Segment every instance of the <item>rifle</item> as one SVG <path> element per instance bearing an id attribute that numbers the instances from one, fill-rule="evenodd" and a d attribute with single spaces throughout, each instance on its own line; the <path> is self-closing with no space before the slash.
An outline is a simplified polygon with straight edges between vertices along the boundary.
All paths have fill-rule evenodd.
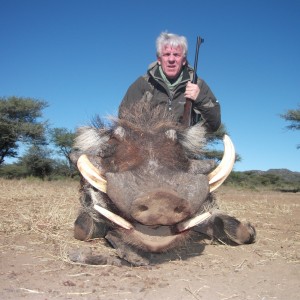
<path id="1" fill-rule="evenodd" d="M 192 106 L 193 100 L 187 98 L 184 106 L 183 121 L 183 125 L 186 125 L 184 126 L 188 127 L 192 125 Z M 196 76 L 198 60 L 199 49 L 202 42 L 203 44 L 204 40 L 199 35 L 197 38 L 194 65 L 193 75 L 192 82 L 193 83 L 195 84 L 197 81 Z"/>

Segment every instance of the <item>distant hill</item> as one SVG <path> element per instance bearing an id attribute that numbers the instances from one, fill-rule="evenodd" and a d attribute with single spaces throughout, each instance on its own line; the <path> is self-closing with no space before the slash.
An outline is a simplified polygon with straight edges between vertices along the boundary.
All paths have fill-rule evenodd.
<path id="1" fill-rule="evenodd" d="M 225 183 L 227 185 L 235 187 L 256 189 L 263 188 L 268 188 L 274 190 L 285 192 L 300 192 L 300 172 L 294 172 L 287 169 L 271 169 L 267 171 L 254 170 L 246 171 L 232 171 Z"/>
<path id="2" fill-rule="evenodd" d="M 244 171 L 249 174 L 250 173 L 259 175 L 263 175 L 270 174 L 278 176 L 281 179 L 287 182 L 296 183 L 300 183 L 300 172 L 294 172 L 287 169 L 270 169 L 267 171 L 254 170 L 248 171 Z"/>

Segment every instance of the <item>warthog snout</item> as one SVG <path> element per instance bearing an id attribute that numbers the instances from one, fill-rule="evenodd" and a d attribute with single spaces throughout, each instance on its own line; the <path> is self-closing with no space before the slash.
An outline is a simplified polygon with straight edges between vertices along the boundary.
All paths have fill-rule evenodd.
<path id="1" fill-rule="evenodd" d="M 188 217 L 191 213 L 191 208 L 188 201 L 177 196 L 175 192 L 169 191 L 164 191 L 158 190 L 138 198 L 132 202 L 131 211 L 131 215 L 139 222 L 145 225 L 172 225 L 177 223 L 183 220 Z"/>

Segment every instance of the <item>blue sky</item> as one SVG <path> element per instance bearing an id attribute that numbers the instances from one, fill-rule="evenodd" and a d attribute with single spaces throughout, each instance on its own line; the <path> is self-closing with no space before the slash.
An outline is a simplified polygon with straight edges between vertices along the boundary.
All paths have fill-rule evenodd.
<path id="1" fill-rule="evenodd" d="M 44 119 L 48 119 L 51 127 L 65 127 L 71 129 L 87 124 L 96 113 L 103 117 L 117 113 L 118 106 L 129 85 L 139 76 L 145 73 L 149 64 L 155 60 L 155 39 L 163 30 L 187 36 L 189 44 L 189 60 L 193 66 L 196 35 L 201 35 L 205 40 L 199 51 L 198 74 L 208 83 L 222 107 L 222 119 L 243 161 L 235 164 L 235 170 L 267 170 L 271 168 L 287 168 L 293 171 L 300 171 L 300 151 L 295 148 L 300 142 L 300 131 L 289 131 L 284 128 L 289 124 L 278 116 L 290 109 L 297 109 L 300 101 L 300 1 L 296 0 L 207 0 L 173 1 L 117 0 L 112 1 L 80 0 L 0 0 L 0 97 L 19 96 L 48 101 L 49 107 L 44 110 Z"/>

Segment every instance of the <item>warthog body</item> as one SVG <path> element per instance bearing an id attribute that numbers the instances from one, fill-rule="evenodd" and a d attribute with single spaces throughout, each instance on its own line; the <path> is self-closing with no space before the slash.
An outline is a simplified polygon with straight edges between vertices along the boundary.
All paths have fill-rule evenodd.
<path id="1" fill-rule="evenodd" d="M 79 128 L 73 158 L 83 176 L 81 191 L 81 200 L 82 208 L 75 223 L 74 238 L 85 241 L 95 238 L 105 237 L 116 250 L 120 258 L 134 265 L 148 265 L 147 253 L 160 253 L 177 247 L 187 240 L 191 231 L 199 231 L 212 236 L 216 235 L 220 239 L 230 240 L 240 244 L 253 242 L 255 238 L 255 229 L 249 224 L 243 224 L 236 219 L 218 211 L 216 205 L 212 190 L 224 181 L 231 169 L 220 175 L 223 171 L 212 171 L 213 165 L 211 161 L 198 159 L 205 144 L 205 131 L 199 124 L 187 129 L 173 122 L 172 115 L 160 107 L 152 108 L 144 101 L 128 110 L 122 119 L 115 119 L 109 128 L 99 125 Z M 90 263 L 106 263 L 104 256 L 96 262 L 90 257 L 73 254 L 70 259 Z"/>

